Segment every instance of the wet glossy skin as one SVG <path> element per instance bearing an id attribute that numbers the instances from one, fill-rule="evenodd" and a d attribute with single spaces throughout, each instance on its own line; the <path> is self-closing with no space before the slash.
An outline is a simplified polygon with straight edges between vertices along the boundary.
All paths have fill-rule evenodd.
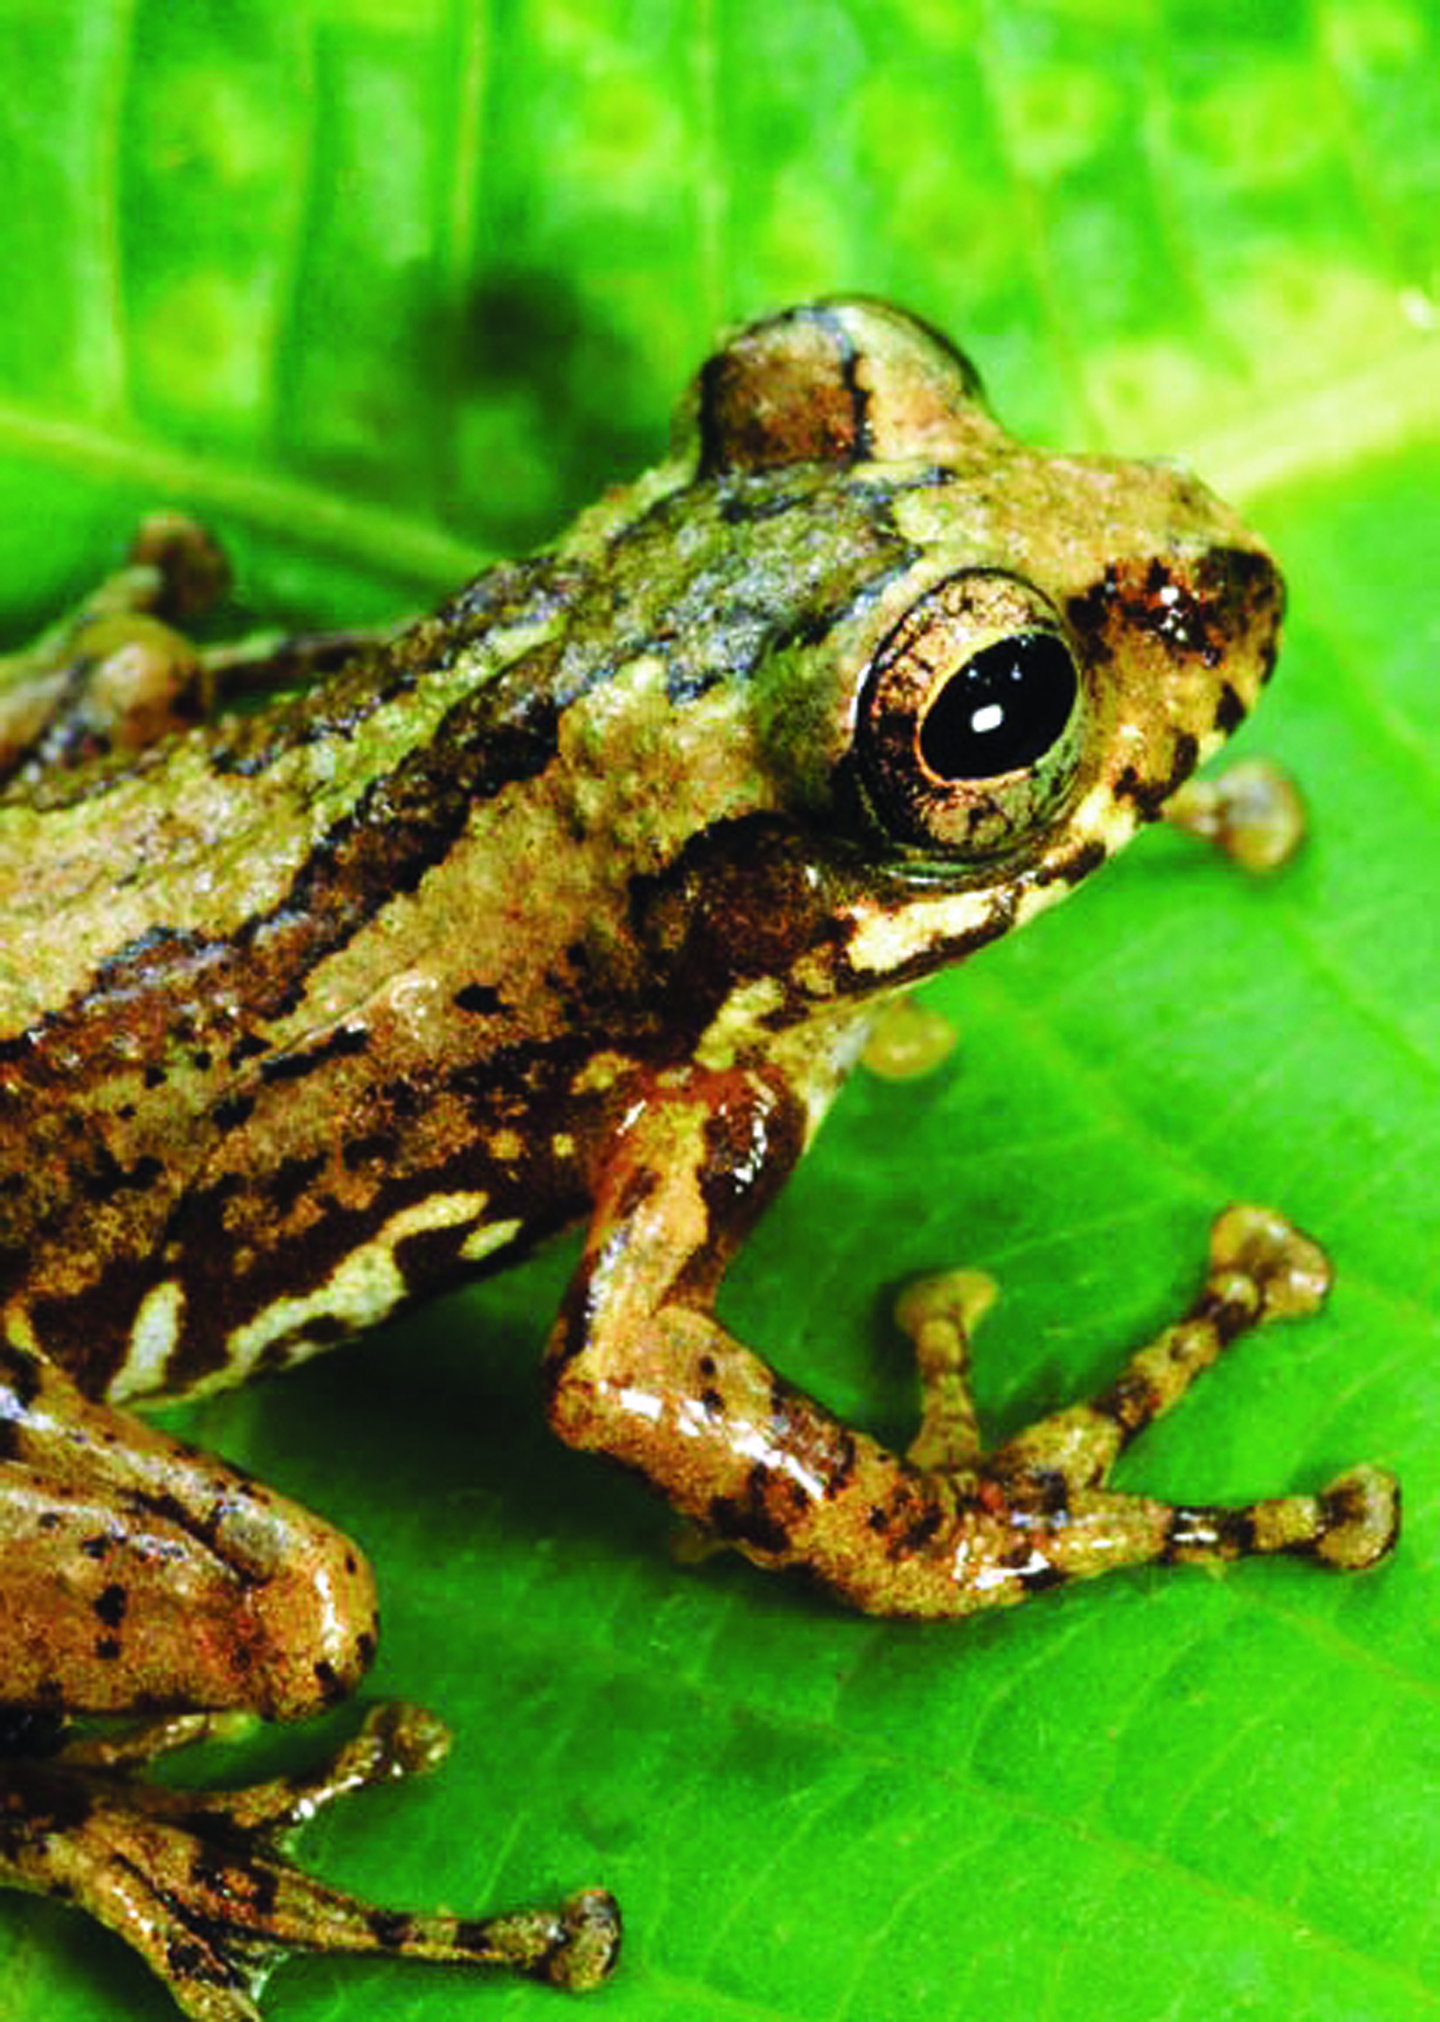
<path id="1" fill-rule="evenodd" d="M 1222 504 L 1171 468 L 1035 452 L 1003 435 L 963 358 L 922 325 L 873 303 L 826 303 L 752 326 L 706 364 L 682 410 L 672 460 L 594 507 L 548 555 L 491 570 L 396 641 L 287 645 L 259 662 L 197 656 L 154 616 L 92 619 L 12 669 L 0 703 L 0 1300 L 9 1373 L 7 1462 L 0 1470 L 0 1699 L 52 1711 L 250 1708 L 291 1718 L 348 1688 L 374 1644 L 369 1575 L 346 1540 L 210 1460 L 189 1458 L 114 1406 L 143 1394 L 189 1394 L 295 1360 L 581 1217 L 590 1237 L 548 1355 L 551 1419 L 564 1438 L 636 1465 L 683 1512 L 764 1565 L 800 1565 L 867 1610 L 956 1617 L 1116 1565 L 1289 1549 L 1352 1568 L 1379 1558 L 1395 1530 L 1391 1484 L 1359 1469 L 1326 1492 L 1226 1511 L 1169 1507 L 1104 1485 L 1118 1450 L 1243 1328 L 1319 1302 L 1325 1260 L 1275 1217 L 1240 1209 L 1219 1226 L 1209 1279 L 1190 1317 L 1135 1359 L 1112 1391 L 981 1458 L 963 1391 L 967 1308 L 942 1301 L 916 1327 L 931 1409 L 908 1461 L 838 1423 L 719 1327 L 711 1302 L 733 1251 L 804 1148 L 881 1008 L 908 982 L 974 951 L 1064 895 L 1144 823 L 1247 712 L 1274 665 L 1282 592 L 1271 558 Z M 161 536 L 110 601 L 178 616 L 205 566 L 194 540 Z M 294 700 L 212 722 L 208 688 L 341 663 Z M 54 1885 L 31 1825 L 14 1828 L 13 1877 Z M 585 1970 L 539 1966 L 578 1985 L 604 1972 L 587 1898 Z M 186 2003 L 196 1984 L 158 1939 L 148 1950 Z M 319 1909 L 301 1941 L 346 1943 Z"/>

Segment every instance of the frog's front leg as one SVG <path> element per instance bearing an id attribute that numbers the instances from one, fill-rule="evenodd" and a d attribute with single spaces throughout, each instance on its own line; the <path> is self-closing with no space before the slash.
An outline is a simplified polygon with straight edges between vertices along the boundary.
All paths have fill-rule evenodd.
<path id="1" fill-rule="evenodd" d="M 487 1919 L 420 1916 L 370 1906 L 304 1875 L 284 1857 L 287 1837 L 326 1801 L 434 1765 L 448 1746 L 443 1727 L 415 1708 L 380 1707 L 332 1762 L 311 1778 L 216 1794 L 169 1790 L 142 1778 L 153 1758 L 222 1727 L 231 1708 L 294 1719 L 330 1704 L 356 1684 L 374 1648 L 374 1583 L 360 1554 L 339 1532 L 235 1470 L 81 1394 L 47 1359 L 13 1339 L 0 1346 L 0 1884 L 64 1896 L 115 1930 L 167 1981 L 184 2012 L 205 2022 L 253 2022 L 255 1984 L 291 1948 L 380 1953 L 509 1967 L 576 1988 L 603 1979 L 618 1949 L 618 1918 L 608 1895 L 587 1891 L 558 1908 Z M 69 1738 L 62 1718 L 78 1712 L 143 1713 L 147 1724 L 102 1740 Z"/>
<path id="2" fill-rule="evenodd" d="M 1286 1496 L 1236 1509 L 1173 1505 L 1108 1487 L 1109 1468 L 1127 1442 L 1238 1336 L 1265 1321 L 1313 1308 L 1323 1290 L 1319 1253 L 1278 1218 L 1238 1209 L 1220 1221 L 1209 1277 L 1187 1316 L 1135 1357 L 1114 1386 L 1091 1404 L 1059 1414 L 986 1455 L 973 1451 L 960 1354 L 929 1353 L 931 1381 L 942 1388 L 918 1466 L 848 1427 L 787 1383 L 721 1326 L 712 1307 L 724 1266 L 803 1141 L 797 1105 L 764 1074 L 699 1073 L 652 1095 L 624 1127 L 602 1173 L 587 1250 L 550 1348 L 551 1417 L 561 1435 L 578 1446 L 603 1450 L 645 1474 L 682 1512 L 766 1567 L 803 1567 L 866 1612 L 949 1618 L 1025 1598 L 1066 1580 L 1153 1562 L 1200 1562 L 1285 1550 L 1349 1571 L 1374 1564 L 1394 1543 L 1395 1484 L 1377 1469 L 1357 1468 L 1319 1495 Z"/>

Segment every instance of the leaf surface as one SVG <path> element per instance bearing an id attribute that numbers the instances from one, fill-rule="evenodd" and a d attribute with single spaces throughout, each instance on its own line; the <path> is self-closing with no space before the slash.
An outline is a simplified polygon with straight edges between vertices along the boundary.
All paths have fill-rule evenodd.
<path id="1" fill-rule="evenodd" d="M 1011 425 L 1057 443 L 1184 455 L 1255 517 L 1286 562 L 1293 608 L 1281 678 L 1244 745 L 1279 755 L 1305 782 L 1314 833 L 1289 873 L 1258 884 L 1158 833 L 1068 905 L 931 990 L 960 1026 L 960 1050 L 928 1083 L 857 1081 L 726 1287 L 730 1322 L 849 1416 L 903 1440 L 911 1387 L 880 1293 L 909 1271 L 963 1259 L 997 1273 L 1005 1299 L 979 1341 L 979 1400 L 1000 1433 L 1094 1385 L 1192 1290 L 1211 1212 L 1229 1198 L 1275 1201 L 1327 1243 L 1339 1280 L 1324 1317 L 1252 1340 L 1126 1463 L 1126 1481 L 1191 1501 L 1314 1486 L 1360 1457 L 1394 1465 L 1407 1485 L 1407 1537 L 1391 1569 L 1353 1582 L 1285 1563 L 1108 1581 L 957 1632 L 854 1621 L 733 1561 L 671 1564 L 664 1511 L 544 1433 L 534 1363 L 572 1254 L 559 1251 L 325 1364 L 191 1412 L 188 1428 L 355 1530 L 379 1564 L 387 1637 L 371 1690 L 428 1701 L 461 1735 L 434 1782 L 378 1794 L 315 1828 L 307 1852 L 330 1876 L 395 1900 L 480 1910 L 604 1881 L 623 1896 L 632 1937 L 622 1975 L 588 2009 L 629 2022 L 951 2022 L 972 2014 L 1120 2021 L 1439 2016 L 1440 1666 L 1434 1633 L 1440 1344 L 1440 765 L 1434 697 L 1440 396 L 1435 222 L 1440 194 L 1440 47 L 1421 0 L 1222 7 L 1116 0 L 942 1 L 613 0 L 303 0 L 289 6 L 6 0 L 0 22 L 0 214 L 0 593 L 15 638 L 110 562 L 138 512 L 171 501 L 215 521 L 234 548 L 246 616 L 341 621 L 395 614 L 454 586 L 480 559 L 531 544 L 662 446 L 666 407 L 722 322 L 813 293 L 858 288 L 904 300 L 967 343 Z M 0 1973 L 14 2022 L 166 2016 L 168 2000 L 113 1943 L 54 1904 L 0 1903 Z M 547 1991 L 447 1973 L 312 1960 L 286 1966 L 266 1998 L 287 2019 L 559 2014 Z M 314 1738 L 286 1735 L 225 1766 L 304 1759 Z"/>

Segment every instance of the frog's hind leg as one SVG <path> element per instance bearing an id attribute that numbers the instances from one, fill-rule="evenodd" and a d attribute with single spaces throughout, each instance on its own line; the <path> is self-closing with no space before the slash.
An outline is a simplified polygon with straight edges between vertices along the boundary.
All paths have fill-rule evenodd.
<path id="1" fill-rule="evenodd" d="M 118 751 L 138 751 L 171 730 L 205 718 L 214 706 L 215 687 L 200 653 L 181 629 L 210 609 L 229 588 L 229 567 L 219 545 L 195 523 L 175 513 L 158 513 L 142 522 L 123 566 L 101 582 L 27 648 L 0 656 L 0 786 L 19 773 L 31 779 L 67 770 L 94 757 Z"/>
<path id="2" fill-rule="evenodd" d="M 165 1720 L 114 1741 L 84 1741 L 0 1763 L 0 1811 L 25 1820 L 0 1843 L 0 1874 L 13 1885 L 61 1894 L 123 1937 L 167 1984 L 183 2012 L 201 2022 L 259 2022 L 255 1997 L 272 1967 L 295 1949 L 380 1955 L 507 1968 L 578 1992 L 600 1984 L 615 1963 L 620 1933 L 615 1901 L 603 1891 L 585 1891 L 558 1905 L 485 1918 L 413 1914 L 372 1905 L 320 1882 L 291 1865 L 285 1852 L 290 1835 L 322 1806 L 354 1791 L 427 1769 L 444 1757 L 450 1737 L 433 1717 L 414 1707 L 391 1704 L 372 1709 L 359 1733 L 313 1775 L 229 1792 L 197 1793 L 139 1781 L 133 1772 L 146 1758 L 207 1735 L 229 1716 Z"/>
<path id="3" fill-rule="evenodd" d="M 146 1780 L 155 1757 L 230 1726 L 237 1711 L 294 1719 L 327 1706 L 357 1684 L 374 1647 L 373 1584 L 362 1556 L 337 1530 L 243 1474 L 114 1408 L 87 1398 L 45 1357 L 14 1336 L 0 1343 L 0 1883 L 73 1900 L 125 1938 L 170 1985 L 185 2012 L 206 2022 L 253 2022 L 253 1984 L 290 1948 L 369 1952 L 500 1965 L 580 1988 L 602 1979 L 616 1951 L 619 1920 L 609 1897 L 588 1892 L 557 1908 L 492 1919 L 414 1916 L 361 1903 L 302 1873 L 285 1858 L 285 1838 L 323 1805 L 349 1792 L 432 1766 L 448 1743 L 436 1721 L 413 1708 L 383 1707 L 318 1775 L 221 1794 L 173 1791 Z M 69 1740 L 61 1722 L 78 1711 L 141 1716 L 143 1723 L 102 1739 Z"/>
<path id="4" fill-rule="evenodd" d="M 0 657 L 0 786 L 17 774 L 42 777 L 115 752 L 138 752 L 173 731 L 210 719 L 223 703 L 254 701 L 304 685 L 371 650 L 383 651 L 400 627 L 296 634 L 269 632 L 222 645 L 200 646 L 187 635 L 190 625 L 210 612 L 230 588 L 230 568 L 222 549 L 207 529 L 180 513 L 160 511 L 141 523 L 125 563 L 28 648 Z"/>
<path id="5" fill-rule="evenodd" d="M 1209 1269 L 1190 1311 L 1129 1358 L 1116 1380 L 1091 1400 L 1054 1413 L 983 1456 L 964 1382 L 972 1330 L 995 1294 L 989 1280 L 961 1271 L 915 1283 L 897 1301 L 896 1320 L 915 1342 L 922 1397 L 922 1428 L 908 1455 L 916 1465 L 945 1470 L 976 1468 L 1020 1500 L 1036 1498 L 1074 1519 L 1081 1533 L 1100 1523 L 1091 1564 L 1083 1554 L 1065 1570 L 1072 1577 L 1108 1569 L 1114 1550 L 1104 1534 L 1107 1513 L 1123 1531 L 1143 1509 L 1153 1549 L 1125 1562 L 1187 1563 L 1275 1552 L 1304 1553 L 1338 1570 L 1362 1570 L 1380 1560 L 1393 1544 L 1398 1523 L 1398 1491 L 1392 1477 L 1376 1467 L 1359 1466 L 1338 1477 L 1321 1495 L 1280 1496 L 1237 1507 L 1168 1506 L 1107 1487 L 1116 1460 L 1150 1423 L 1171 1409 L 1240 1334 L 1276 1318 L 1298 1317 L 1318 1310 L 1330 1286 L 1329 1264 L 1321 1249 L 1271 1210 L 1236 1205 L 1219 1216 L 1211 1231 Z"/>

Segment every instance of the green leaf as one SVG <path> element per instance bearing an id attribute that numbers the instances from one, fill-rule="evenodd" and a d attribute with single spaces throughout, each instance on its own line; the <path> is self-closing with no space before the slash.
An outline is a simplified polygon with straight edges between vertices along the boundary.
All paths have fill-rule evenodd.
<path id="1" fill-rule="evenodd" d="M 307 1852 L 330 1875 L 390 1899 L 482 1910 L 603 1881 L 623 1896 L 631 1938 L 621 1975 L 588 2008 L 630 2022 L 866 2022 L 916 2016 L 1395 2018 L 1440 2014 L 1433 1889 L 1440 1861 L 1440 1660 L 1433 1631 L 1440 1268 L 1440 762 L 1433 697 L 1440 400 L 1435 214 L 1440 197 L 1440 46 L 1424 0 L 1167 1 L 659 0 L 291 0 L 3 0 L 0 105 L 0 597 L 16 638 L 113 559 L 140 510 L 173 501 L 215 521 L 238 555 L 245 614 L 327 621 L 397 613 L 528 541 L 660 448 L 668 405 L 720 322 L 814 292 L 857 287 L 909 302 L 971 347 L 1007 420 L 1047 440 L 1186 456 L 1254 515 L 1286 560 L 1294 606 L 1281 678 L 1247 741 L 1300 773 L 1314 814 L 1304 857 L 1266 884 L 1156 834 L 1072 903 L 933 990 L 962 1028 L 960 1052 L 927 1084 L 856 1083 L 726 1289 L 731 1323 L 850 1416 L 903 1439 L 911 1387 L 879 1293 L 911 1269 L 964 1260 L 996 1271 L 1006 1296 L 980 1338 L 978 1384 L 988 1426 L 1004 1432 L 1095 1384 L 1193 1288 L 1211 1210 L 1231 1197 L 1275 1201 L 1327 1243 L 1339 1277 L 1325 1316 L 1251 1340 L 1126 1462 L 1126 1480 L 1191 1500 L 1313 1486 L 1360 1457 L 1396 1466 L 1408 1489 L 1406 1542 L 1386 1572 L 1349 1581 L 1286 1563 L 1111 1580 L 957 1632 L 866 1623 L 726 1559 L 685 1571 L 666 1555 L 667 1517 L 631 1483 L 558 1448 L 543 1429 L 534 1360 L 570 1260 L 560 1252 L 292 1379 L 193 1411 L 190 1429 L 355 1530 L 377 1559 L 387 1635 L 372 1689 L 434 1704 L 461 1736 L 435 1781 L 374 1795 L 315 1827 Z M 14 2020 L 166 2016 L 168 1999 L 115 1944 L 55 1903 L 0 1903 L 0 1971 Z M 310 1960 L 285 1967 L 267 1999 L 286 2018 L 561 2014 L 554 1994 L 440 1971 Z M 303 1759 L 313 1736 L 267 1741 L 263 1761 Z"/>

